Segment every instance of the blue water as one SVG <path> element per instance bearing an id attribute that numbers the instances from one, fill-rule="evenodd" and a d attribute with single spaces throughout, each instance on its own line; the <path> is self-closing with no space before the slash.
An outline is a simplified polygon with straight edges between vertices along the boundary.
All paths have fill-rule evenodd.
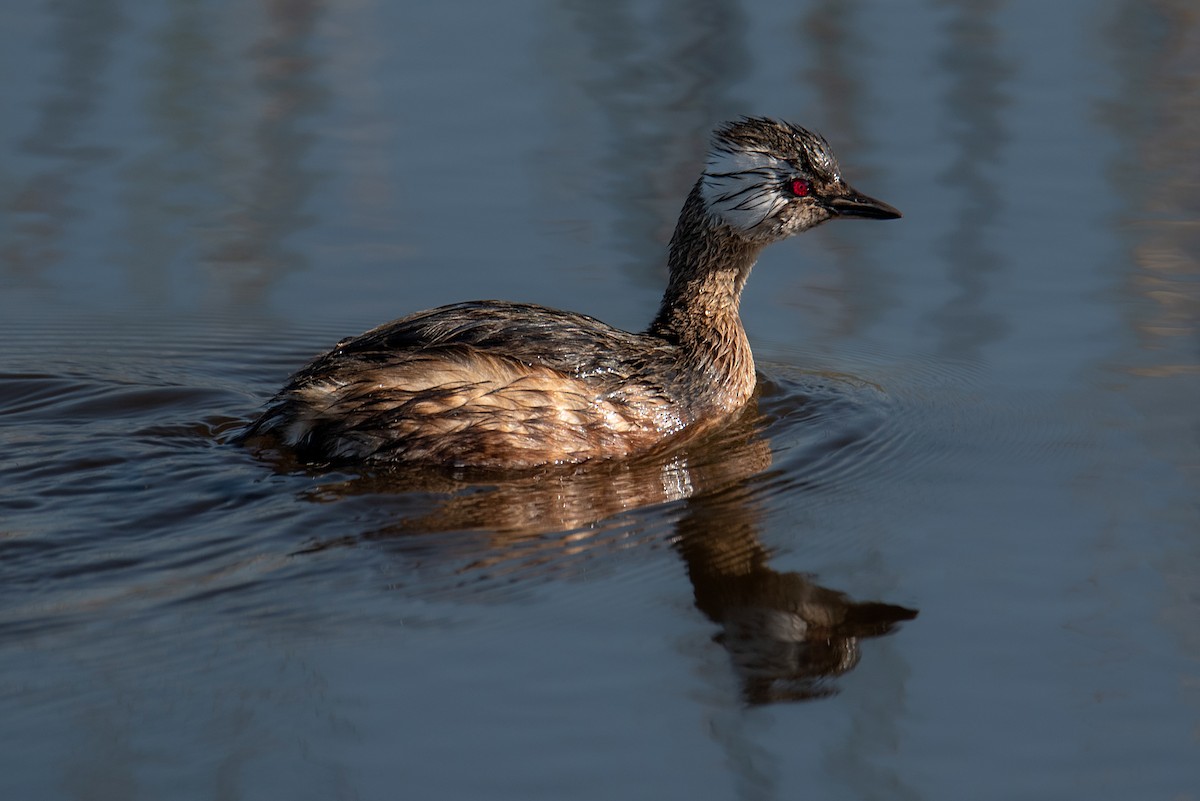
<path id="1" fill-rule="evenodd" d="M 1200 237 L 1200 22 L 1188 2 L 524 3 L 427 4 L 203 1 L 17 0 L 0 18 L 0 798 L 611 798 L 1188 799 L 1200 793 Z M 665 278 L 665 245 L 715 124 L 742 114 L 778 115 L 826 134 L 854 186 L 903 210 L 896 223 L 833 223 L 764 252 L 741 303 L 763 385 L 755 406 L 726 429 L 681 451 L 641 461 L 488 478 L 314 470 L 228 442 L 291 372 L 340 338 L 420 308 L 490 296 L 571 308 L 636 331 L 654 315 Z"/>

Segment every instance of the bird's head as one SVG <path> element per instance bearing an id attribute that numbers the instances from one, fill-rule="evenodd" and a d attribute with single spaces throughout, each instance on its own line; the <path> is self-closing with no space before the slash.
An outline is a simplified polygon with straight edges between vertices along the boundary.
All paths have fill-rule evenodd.
<path id="1" fill-rule="evenodd" d="M 832 218 L 896 219 L 902 214 L 890 205 L 857 192 L 843 180 L 838 162 L 824 138 L 799 126 L 765 118 L 746 118 L 721 126 L 714 134 L 712 146 L 700 183 L 701 196 L 708 214 L 747 240 L 765 243 L 789 237 Z"/>

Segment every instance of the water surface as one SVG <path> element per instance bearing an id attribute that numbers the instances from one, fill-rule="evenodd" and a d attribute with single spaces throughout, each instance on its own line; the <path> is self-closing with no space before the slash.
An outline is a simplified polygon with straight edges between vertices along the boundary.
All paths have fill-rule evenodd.
<path id="1" fill-rule="evenodd" d="M 3 798 L 904 798 L 1194 798 L 1199 787 L 1200 355 L 1197 218 L 1200 28 L 1185 2 L 600 4 L 539 2 L 406 7 L 383 3 L 23 2 L 0 11 L 0 738 Z M 775 114 L 824 132 L 853 184 L 905 212 L 894 224 L 834 223 L 765 252 L 742 303 L 762 382 L 755 404 L 727 427 L 682 448 L 627 462 L 508 475 L 320 470 L 229 443 L 292 369 L 337 340 L 404 313 L 458 300 L 497 297 L 567 307 L 637 330 L 654 314 L 663 282 L 665 245 L 714 123 L 742 114 Z"/>

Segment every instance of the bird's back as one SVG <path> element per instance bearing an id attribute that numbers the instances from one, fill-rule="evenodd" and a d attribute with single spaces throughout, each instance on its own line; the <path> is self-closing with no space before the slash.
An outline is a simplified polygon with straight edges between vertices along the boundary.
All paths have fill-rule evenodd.
<path id="1" fill-rule="evenodd" d="M 675 348 L 659 338 L 619 330 L 584 315 L 527 304 L 477 300 L 410 315 L 344 341 L 293 376 L 247 433 L 247 438 L 271 433 L 302 453 L 329 461 L 420 462 L 455 465 L 518 467 L 625 455 L 641 450 L 690 422 L 672 387 Z"/>

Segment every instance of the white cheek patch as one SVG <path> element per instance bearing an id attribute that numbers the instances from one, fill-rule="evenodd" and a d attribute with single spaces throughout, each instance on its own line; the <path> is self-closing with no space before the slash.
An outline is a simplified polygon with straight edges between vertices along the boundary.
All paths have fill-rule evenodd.
<path id="1" fill-rule="evenodd" d="M 701 192 L 706 205 L 710 211 L 732 227 L 746 231 L 753 229 L 785 205 L 786 201 L 779 187 L 792 170 L 787 164 L 766 153 L 740 150 L 717 149 L 711 153 L 703 177 Z"/>

